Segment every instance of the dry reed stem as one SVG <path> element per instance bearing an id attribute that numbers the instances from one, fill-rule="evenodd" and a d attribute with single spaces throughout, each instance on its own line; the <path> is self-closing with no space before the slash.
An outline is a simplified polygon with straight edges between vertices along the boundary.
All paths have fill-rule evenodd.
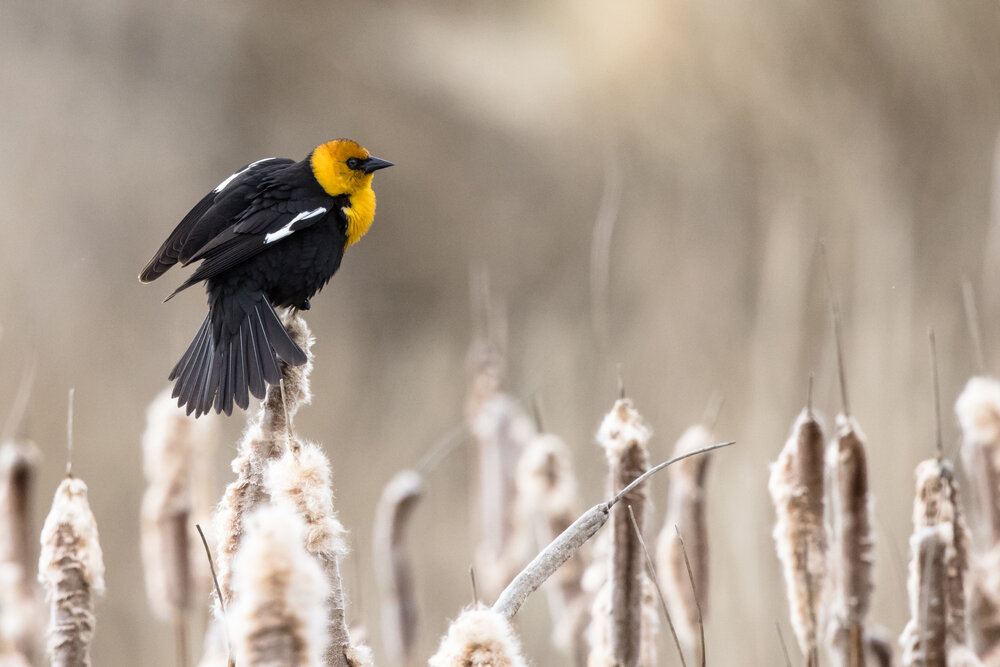
<path id="1" fill-rule="evenodd" d="M 634 516 L 631 505 L 628 509 L 633 528 L 641 547 L 646 566 L 646 571 L 653 591 L 656 595 L 674 641 L 682 667 L 686 667 L 684 652 L 674 626 L 657 574 L 652 558 L 649 553 Z M 648 622 L 645 617 L 648 610 L 644 604 L 644 634 L 650 637 L 649 632 L 645 627 Z M 655 664 L 655 652 L 651 661 Z M 658 617 L 655 621 L 658 629 Z"/>
<path id="2" fill-rule="evenodd" d="M 800 649 L 807 657 L 818 648 L 818 630 L 822 625 L 819 614 L 823 607 L 821 600 L 826 574 L 827 535 L 824 520 L 824 439 L 821 425 L 807 407 L 796 419 L 790 436 L 770 471 L 769 488 L 777 517 L 773 533 L 778 556 L 782 563 L 792 627 Z"/>
<path id="3" fill-rule="evenodd" d="M 264 506 L 247 517 L 244 539 L 234 560 L 232 582 L 233 602 L 228 609 L 228 621 L 237 663 L 241 667 L 318 667 L 322 665 L 327 639 L 327 612 L 325 603 L 328 593 L 328 583 L 319 563 L 304 549 L 305 525 L 302 519 L 288 506 Z"/>
<path id="4" fill-rule="evenodd" d="M 404 470 L 397 473 L 384 488 L 376 509 L 373 531 L 373 562 L 381 596 L 381 613 L 383 642 L 390 663 L 406 667 L 414 665 L 418 615 L 410 553 L 405 542 L 407 525 L 424 492 L 424 480 L 420 474 L 412 470 Z"/>
<path id="5" fill-rule="evenodd" d="M 645 487 L 636 487 L 623 497 L 623 504 L 611 513 L 613 539 L 609 578 L 605 585 L 609 589 L 611 622 L 609 654 L 613 664 L 631 667 L 639 664 L 642 647 L 642 613 L 645 575 L 643 567 L 641 549 L 630 521 L 626 506 L 631 504 L 640 530 L 644 524 L 646 497 Z M 648 442 L 652 433 L 629 399 L 619 399 L 603 420 L 597 434 L 598 443 L 603 447 L 609 467 L 609 486 L 612 493 L 622 490 L 649 468 Z M 600 592 L 591 617 L 603 610 Z"/>
<path id="6" fill-rule="evenodd" d="M 833 493 L 835 521 L 834 544 L 830 565 L 833 595 L 832 614 L 833 620 L 828 640 L 831 660 L 836 665 L 851 667 L 862 667 L 865 662 L 864 650 L 865 642 L 864 626 L 874 588 L 872 575 L 874 538 L 871 526 L 871 501 L 869 490 L 864 437 L 853 418 L 840 413 L 837 417 L 837 437 L 831 444 L 828 457 L 834 471 L 835 486 Z"/>
<path id="7" fill-rule="evenodd" d="M 520 642 L 507 617 L 493 609 L 480 605 L 464 609 L 449 627 L 447 634 L 443 637 L 438 650 L 428 661 L 429 667 L 527 667 L 528 663 L 523 656 Z"/>
<path id="8" fill-rule="evenodd" d="M 231 600 L 232 561 L 243 535 L 245 517 L 259 505 L 270 500 L 262 479 L 268 463 L 280 457 L 289 445 L 290 426 L 285 420 L 293 418 L 300 406 L 310 402 L 309 375 L 312 369 L 313 356 L 311 350 L 314 340 L 305 322 L 300 316 L 285 316 L 284 323 L 292 338 L 307 355 L 307 363 L 301 366 L 280 365 L 284 391 L 279 386 L 269 385 L 264 399 L 248 420 L 248 425 L 231 468 L 238 478 L 227 486 L 215 518 L 218 540 L 216 561 L 219 581 L 225 604 Z M 281 399 L 283 392 L 288 405 Z"/>
<path id="9" fill-rule="evenodd" d="M 517 472 L 518 502 L 522 525 L 533 525 L 537 545 L 547 545 L 571 525 L 578 515 L 578 502 L 577 485 L 568 446 L 557 436 L 546 433 L 537 435 L 530 440 L 519 460 Z M 581 625 L 579 615 L 585 608 L 580 582 L 584 568 L 584 555 L 579 552 L 556 571 L 544 588 L 553 626 L 552 641 L 563 653 L 571 653 L 582 637 L 578 632 Z"/>
<path id="10" fill-rule="evenodd" d="M 330 463 L 322 451 L 316 444 L 299 442 L 297 447 L 288 449 L 280 459 L 271 462 L 264 474 L 265 488 L 275 506 L 283 507 L 302 518 L 305 525 L 304 542 L 307 552 L 317 559 L 329 581 L 327 605 L 329 616 L 327 651 L 325 664 L 338 666 L 349 665 L 345 653 L 351 646 L 346 617 L 346 604 L 340 570 L 340 562 L 347 553 L 346 531 L 338 519 L 334 509 Z"/>
<path id="11" fill-rule="evenodd" d="M 69 477 L 62 481 L 55 493 L 52 505 L 41 532 L 41 548 L 37 575 L 45 591 L 50 610 L 47 649 L 52 665 L 58 667 L 86 667 L 90 665 L 89 651 L 95 628 L 94 597 L 104 593 L 104 566 L 96 522 L 88 504 L 86 484 L 80 479 Z"/>
<path id="12" fill-rule="evenodd" d="M 670 608 L 674 611 L 674 619 L 680 640 L 690 651 L 698 646 L 699 628 L 698 605 L 706 612 L 709 587 L 707 522 L 705 516 L 705 484 L 710 456 L 688 458 L 668 471 L 668 493 L 665 520 L 659 535 L 657 547 L 657 568 L 662 576 L 663 590 Z M 715 438 L 706 426 L 699 424 L 688 428 L 674 446 L 674 455 L 690 452 L 712 444 Z M 678 534 L 679 530 L 690 550 L 691 575 L 689 579 Z"/>
<path id="13" fill-rule="evenodd" d="M 911 540 L 912 557 L 908 587 L 911 618 L 899 640 L 903 650 L 902 660 L 904 667 L 947 667 L 946 643 L 948 638 L 946 589 L 947 581 L 946 553 L 952 540 L 950 524 L 945 523 L 928 527 L 917 527 Z"/>
<path id="14" fill-rule="evenodd" d="M 35 659 L 41 644 L 43 623 L 39 601 L 36 591 L 36 570 L 37 563 L 32 546 L 31 509 L 38 463 L 40 456 L 37 446 L 29 440 L 15 439 L 0 443 L 0 645 L 9 645 L 11 654 L 15 652 L 29 660 Z"/>
<path id="15" fill-rule="evenodd" d="M 585 512 L 568 528 L 539 553 L 514 579 L 504 590 L 493 605 L 493 609 L 508 619 L 513 617 L 530 594 L 543 583 L 606 523 L 614 506 L 626 497 L 628 493 L 639 487 L 655 473 L 683 459 L 734 444 L 727 442 L 718 444 L 668 460 L 656 465 L 605 502 L 600 503 Z M 608 567 L 596 567 L 596 563 L 585 572 L 582 584 L 585 590 L 595 590 L 588 580 L 596 570 L 604 570 L 602 576 L 606 578 Z M 595 560 L 601 551 L 600 544 L 595 547 Z"/>

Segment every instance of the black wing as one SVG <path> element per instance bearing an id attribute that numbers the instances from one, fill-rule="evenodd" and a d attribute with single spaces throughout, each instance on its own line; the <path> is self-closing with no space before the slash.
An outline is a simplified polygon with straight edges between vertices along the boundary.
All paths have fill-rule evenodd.
<path id="1" fill-rule="evenodd" d="M 179 261 L 184 265 L 206 244 L 232 224 L 258 194 L 258 186 L 262 177 L 296 162 L 286 158 L 267 158 L 242 167 L 222 182 L 198 202 L 171 233 L 139 275 L 141 282 L 152 282 Z"/>
<path id="2" fill-rule="evenodd" d="M 168 300 L 181 291 L 199 282 L 216 276 L 244 262 L 287 237 L 322 220 L 339 208 L 338 200 L 309 187 L 272 184 L 263 186 L 259 194 L 239 216 L 233 225 L 223 230 L 206 243 L 184 263 L 202 260 L 202 264 L 188 279 L 171 294 Z"/>

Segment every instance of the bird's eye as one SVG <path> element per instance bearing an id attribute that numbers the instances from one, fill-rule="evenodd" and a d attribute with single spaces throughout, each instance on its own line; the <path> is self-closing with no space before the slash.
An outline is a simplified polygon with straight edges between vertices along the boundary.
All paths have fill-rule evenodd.
<path id="1" fill-rule="evenodd" d="M 351 169 L 357 169 L 360 165 L 361 161 L 357 158 L 351 157 L 346 162 L 347 166 Z"/>

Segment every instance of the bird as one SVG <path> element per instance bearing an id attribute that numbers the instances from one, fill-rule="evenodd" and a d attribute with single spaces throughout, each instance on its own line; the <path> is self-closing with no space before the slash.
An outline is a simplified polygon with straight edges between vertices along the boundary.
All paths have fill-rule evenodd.
<path id="1" fill-rule="evenodd" d="M 373 173 L 394 164 L 374 156 L 352 139 L 338 139 L 318 145 L 305 159 L 265 158 L 241 167 L 202 198 L 177 225 L 138 276 L 142 283 L 153 282 L 177 263 L 183 266 L 200 261 L 196 269 L 165 301 L 203 280 L 208 297 L 208 314 L 189 347 L 169 374 L 179 406 L 198 417 L 211 411 L 231 415 L 234 404 L 246 410 L 250 395 L 263 399 L 267 386 L 279 383 L 281 376 L 279 361 L 292 366 L 306 364 L 306 355 L 286 331 L 275 308 L 310 310 L 310 301 L 329 281 L 340 266 L 345 250 L 367 233 L 374 219 L 376 200 L 372 187 Z"/>

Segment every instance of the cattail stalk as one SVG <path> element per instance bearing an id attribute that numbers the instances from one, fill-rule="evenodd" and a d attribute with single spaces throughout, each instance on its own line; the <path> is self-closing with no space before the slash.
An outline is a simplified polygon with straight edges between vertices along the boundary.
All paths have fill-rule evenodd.
<path id="1" fill-rule="evenodd" d="M 416 633 L 418 616 L 410 554 L 405 541 L 407 525 L 424 492 L 424 480 L 420 474 L 412 470 L 403 470 L 396 474 L 384 488 L 376 510 L 373 532 L 373 557 L 376 575 L 381 594 L 381 608 L 383 641 L 391 664 L 409 667 L 415 664 Z"/>
<path id="2" fill-rule="evenodd" d="M 910 567 L 909 589 L 911 618 L 899 640 L 903 648 L 903 667 L 947 667 L 947 608 L 946 595 L 947 579 L 946 552 L 952 539 L 950 524 L 940 524 L 934 526 L 917 528 L 911 540 L 912 559 Z"/>
<path id="3" fill-rule="evenodd" d="M 778 556 L 781 560 L 789 606 L 791 624 L 800 649 L 807 656 L 814 656 L 818 643 L 818 629 L 823 626 L 818 614 L 823 607 L 820 602 L 826 576 L 827 539 L 824 518 L 824 439 L 821 425 L 807 407 L 797 418 L 790 436 L 776 461 L 771 467 L 769 487 L 777 518 L 773 533 Z"/>
<path id="4" fill-rule="evenodd" d="M 291 337 L 307 355 L 307 363 L 298 367 L 280 363 L 284 392 L 280 386 L 271 385 L 267 387 L 265 398 L 250 419 L 232 466 L 238 478 L 227 486 L 216 516 L 216 532 L 219 537 L 216 560 L 219 584 L 226 604 L 231 600 L 232 562 L 243 535 L 245 518 L 260 504 L 268 502 L 269 495 L 264 485 L 264 472 L 270 462 L 281 457 L 290 444 L 291 420 L 301 405 L 310 403 L 309 375 L 312 369 L 312 345 L 314 340 L 302 317 L 294 316 L 283 321 Z"/>
<path id="5" fill-rule="evenodd" d="M 351 646 L 346 617 L 346 604 L 339 564 L 347 554 L 346 531 L 334 512 L 331 474 L 329 461 L 318 445 L 296 441 L 297 447 L 289 448 L 281 458 L 271 463 L 265 473 L 265 488 L 274 504 L 295 513 L 303 519 L 305 524 L 305 548 L 319 563 L 329 582 L 329 594 L 326 603 L 329 614 L 327 633 L 325 664 L 340 667 L 350 665 L 345 653 Z"/>
<path id="6" fill-rule="evenodd" d="M 447 634 L 442 638 L 438 651 L 429 659 L 429 667 L 527 667 L 528 663 L 523 656 L 520 642 L 507 617 L 493 609 L 481 605 L 467 608 L 450 624 Z"/>
<path id="7" fill-rule="evenodd" d="M 5 645 L 28 660 L 34 660 L 41 642 L 42 620 L 35 585 L 37 560 L 32 549 L 31 508 L 38 463 L 40 455 L 35 444 L 25 439 L 11 439 L 0 444 L 0 645 Z"/>
<path id="8" fill-rule="evenodd" d="M 541 545 L 548 544 L 570 526 L 577 518 L 577 487 L 569 449 L 562 439 L 552 434 L 543 433 L 530 440 L 518 463 L 517 479 L 519 511 L 523 525 L 533 525 L 537 543 Z M 554 644 L 564 653 L 579 652 L 574 650 L 582 640 L 583 618 L 587 609 L 580 581 L 584 570 L 583 554 L 578 553 L 557 570 L 544 588 L 551 618 L 554 626 L 552 636 Z"/>
<path id="9" fill-rule="evenodd" d="M 688 458 L 668 471 L 668 494 L 665 520 L 658 539 L 657 552 L 657 568 L 661 574 L 664 594 L 673 613 L 673 618 L 680 640 L 690 651 L 698 646 L 699 628 L 699 603 L 703 614 L 707 609 L 709 579 L 707 525 L 705 514 L 705 484 L 710 456 Z M 675 445 L 674 455 L 697 450 L 713 443 L 713 435 L 706 426 L 699 424 L 687 429 Z M 689 578 L 678 531 L 689 549 L 691 574 Z"/>
<path id="10" fill-rule="evenodd" d="M 208 458 L 215 433 L 215 420 L 206 417 L 196 420 L 177 407 L 169 388 L 159 394 L 147 408 L 147 426 L 142 438 L 145 471 L 147 486 L 142 502 L 140 538 L 148 601 L 153 612 L 163 620 L 172 620 L 176 626 L 179 664 L 186 664 L 186 618 L 195 597 L 194 580 L 195 562 L 201 563 L 198 540 L 192 539 L 193 469 L 207 465 L 197 462 Z"/>
<path id="11" fill-rule="evenodd" d="M 326 616 L 327 580 L 317 561 L 305 549 L 305 526 L 301 518 L 287 507 L 265 505 L 247 518 L 244 538 L 234 560 L 232 581 L 233 603 L 228 609 L 230 633 L 234 644 L 236 664 L 242 667 L 319 667 L 324 664 L 323 657 L 326 641 Z"/>
<path id="12" fill-rule="evenodd" d="M 642 553 L 625 506 L 630 505 L 633 509 L 637 525 L 642 528 L 645 515 L 646 490 L 639 486 L 626 493 L 622 504 L 611 513 L 613 544 L 609 566 L 609 578 L 595 600 L 592 615 L 590 665 L 618 665 L 629 667 L 640 665 L 640 657 L 643 652 L 642 623 L 644 590 L 646 575 L 643 568 Z M 597 434 L 598 442 L 604 449 L 609 468 L 609 485 L 612 493 L 622 490 L 649 468 L 648 442 L 652 433 L 630 401 L 624 398 L 618 400 L 602 422 Z M 611 624 L 606 627 L 607 645 L 600 639 L 605 633 L 598 629 L 608 620 Z M 610 602 L 610 619 L 601 618 Z"/>
<path id="13" fill-rule="evenodd" d="M 846 414 L 839 414 L 837 418 L 837 437 L 830 446 L 829 459 L 835 471 L 834 503 L 835 547 L 831 555 L 833 583 L 833 622 L 829 639 L 830 656 L 834 665 L 849 667 L 863 667 L 865 663 L 865 619 L 870 608 L 873 589 L 873 533 L 871 525 L 871 501 L 869 492 L 865 445 L 865 439 L 854 419 Z"/>
<path id="14" fill-rule="evenodd" d="M 94 598 L 104 593 L 104 568 L 102 552 L 98 539 L 97 525 L 87 500 L 87 485 L 81 480 L 71 476 L 64 479 L 56 490 L 51 509 L 45 521 L 41 534 L 41 548 L 38 568 L 39 580 L 45 591 L 50 608 L 50 615 L 47 648 L 51 664 L 56 667 L 88 667 L 90 663 L 89 651 L 95 628 Z"/>
<path id="15" fill-rule="evenodd" d="M 1000 666 L 1000 381 L 987 377 L 972 377 L 956 402 L 955 410 L 963 433 L 961 459 L 969 482 L 970 504 L 974 525 L 980 528 L 974 536 L 975 550 L 971 555 L 968 609 L 969 638 L 973 649 L 987 666 Z"/>

